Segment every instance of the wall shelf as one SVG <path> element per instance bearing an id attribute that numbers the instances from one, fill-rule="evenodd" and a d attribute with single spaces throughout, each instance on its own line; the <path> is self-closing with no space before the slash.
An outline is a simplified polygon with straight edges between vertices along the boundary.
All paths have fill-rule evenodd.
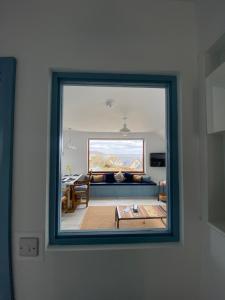
<path id="1" fill-rule="evenodd" d="M 225 238 L 225 222 L 223 219 L 222 221 L 216 220 L 218 221 L 214 221 L 208 222 L 208 225 L 212 228 L 218 232 Z"/>
<path id="2" fill-rule="evenodd" d="M 221 132 L 225 131 L 225 63 L 223 63 L 212 72 L 206 79 L 206 84 L 207 118 L 207 132 L 210 133 L 214 133 Z"/>
<path id="3" fill-rule="evenodd" d="M 225 235 L 225 64 L 224 60 L 225 46 L 225 35 L 212 46 L 206 54 L 206 98 L 207 120 L 207 155 L 208 177 L 208 224 L 217 231 Z"/>

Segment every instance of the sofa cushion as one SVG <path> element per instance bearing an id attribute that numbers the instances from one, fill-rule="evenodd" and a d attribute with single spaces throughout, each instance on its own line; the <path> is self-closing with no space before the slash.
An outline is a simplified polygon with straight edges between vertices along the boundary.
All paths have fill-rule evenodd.
<path id="1" fill-rule="evenodd" d="M 142 177 L 142 181 L 145 182 L 150 182 L 151 181 L 151 177 L 147 175 L 143 175 Z"/>
<path id="2" fill-rule="evenodd" d="M 105 176 L 103 174 L 101 175 L 92 175 L 92 182 L 103 182 L 105 180 Z"/>
<path id="3" fill-rule="evenodd" d="M 122 182 L 126 179 L 125 178 L 122 172 L 119 172 L 114 174 L 114 179 L 115 177 L 116 182 Z"/>
<path id="4" fill-rule="evenodd" d="M 115 182 L 114 173 L 106 173 L 105 176 L 105 182 Z"/>
<path id="5" fill-rule="evenodd" d="M 125 181 L 128 182 L 132 182 L 133 180 L 133 174 L 126 172 L 124 173 Z"/>
<path id="6" fill-rule="evenodd" d="M 133 177 L 133 181 L 136 182 L 141 182 L 142 180 L 142 175 L 135 175 L 134 173 Z"/>

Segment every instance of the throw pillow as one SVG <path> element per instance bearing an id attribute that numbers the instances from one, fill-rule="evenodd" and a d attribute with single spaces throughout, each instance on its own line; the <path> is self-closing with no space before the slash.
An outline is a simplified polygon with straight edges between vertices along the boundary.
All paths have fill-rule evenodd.
<path id="1" fill-rule="evenodd" d="M 133 181 L 136 182 L 141 182 L 142 180 L 142 176 L 140 175 L 133 175 Z"/>
<path id="2" fill-rule="evenodd" d="M 132 182 L 133 178 L 133 174 L 126 172 L 124 173 L 125 181 L 128 182 Z"/>
<path id="3" fill-rule="evenodd" d="M 111 182 L 115 182 L 114 173 L 108 173 L 106 174 L 105 175 L 105 181 L 110 183 Z"/>
<path id="4" fill-rule="evenodd" d="M 151 177 L 147 175 L 143 175 L 142 177 L 142 181 L 147 183 L 151 182 Z"/>
<path id="5" fill-rule="evenodd" d="M 104 175 L 103 174 L 101 175 L 92 175 L 92 181 L 96 183 L 101 182 L 105 181 L 104 180 Z"/>
<path id="6" fill-rule="evenodd" d="M 126 179 L 125 178 L 122 172 L 119 172 L 114 174 L 114 179 L 115 177 L 116 182 L 122 182 Z"/>

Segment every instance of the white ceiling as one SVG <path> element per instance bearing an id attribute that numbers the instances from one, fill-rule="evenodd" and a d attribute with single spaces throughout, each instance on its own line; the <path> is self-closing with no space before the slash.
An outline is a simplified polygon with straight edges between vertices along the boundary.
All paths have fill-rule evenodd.
<path id="1" fill-rule="evenodd" d="M 78 131 L 97 132 L 118 132 L 123 125 L 123 117 L 127 116 L 127 127 L 133 132 L 156 132 L 164 136 L 165 130 L 165 90 L 161 88 L 112 87 L 82 86 L 64 86 L 63 95 L 63 129 L 65 130 L 71 128 Z M 112 100 L 112 106 L 110 107 L 105 104 L 108 99 Z"/>

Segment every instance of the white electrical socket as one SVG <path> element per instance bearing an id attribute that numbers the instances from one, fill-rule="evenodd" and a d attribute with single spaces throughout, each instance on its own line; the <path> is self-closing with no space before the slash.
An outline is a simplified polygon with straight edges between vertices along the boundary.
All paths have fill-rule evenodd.
<path id="1" fill-rule="evenodd" d="M 39 254 L 39 238 L 35 237 L 21 237 L 19 240 L 19 255 L 25 257 L 37 257 Z"/>

